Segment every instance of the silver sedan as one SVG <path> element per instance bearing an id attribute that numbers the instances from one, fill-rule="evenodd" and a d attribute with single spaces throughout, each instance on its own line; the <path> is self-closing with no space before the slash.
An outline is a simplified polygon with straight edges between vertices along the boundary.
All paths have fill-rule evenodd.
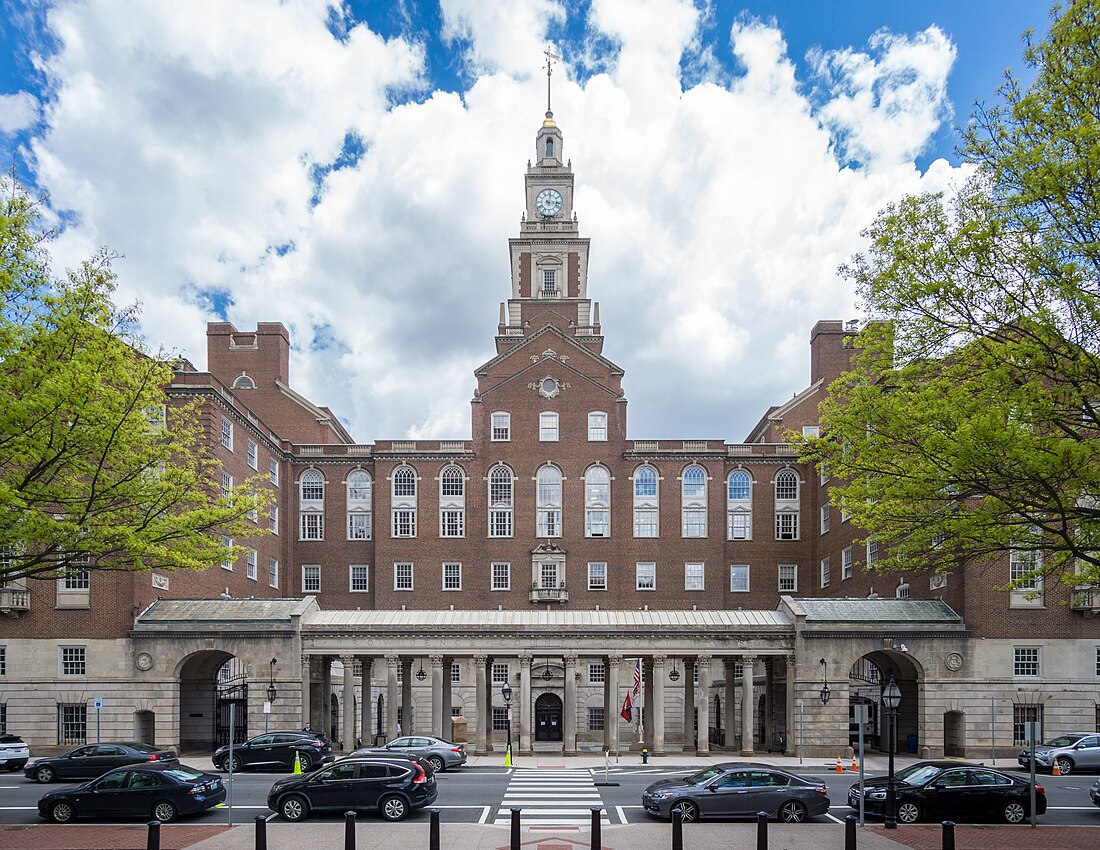
<path id="1" fill-rule="evenodd" d="M 382 755 L 407 755 L 418 756 L 427 760 L 436 772 L 466 764 L 467 756 L 464 744 L 459 744 L 428 736 L 404 736 L 393 740 L 382 746 L 358 749 L 350 755 L 357 756 Z"/>

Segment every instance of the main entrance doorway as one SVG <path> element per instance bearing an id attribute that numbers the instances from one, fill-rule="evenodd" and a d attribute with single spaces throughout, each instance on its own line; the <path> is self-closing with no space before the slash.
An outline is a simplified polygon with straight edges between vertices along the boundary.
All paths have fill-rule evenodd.
<path id="1" fill-rule="evenodd" d="M 561 699 L 553 693 L 544 693 L 537 698 L 535 704 L 535 740 L 539 742 L 561 742 L 563 738 L 562 724 L 563 712 L 563 704 Z"/>

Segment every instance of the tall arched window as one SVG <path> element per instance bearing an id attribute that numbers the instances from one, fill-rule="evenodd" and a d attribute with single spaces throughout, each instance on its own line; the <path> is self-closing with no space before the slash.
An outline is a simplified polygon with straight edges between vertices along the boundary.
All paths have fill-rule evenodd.
<path id="1" fill-rule="evenodd" d="M 371 540 L 372 514 L 372 480 L 370 474 L 363 470 L 355 470 L 348 476 L 346 484 L 347 535 L 349 540 Z"/>
<path id="2" fill-rule="evenodd" d="M 775 540 L 798 540 L 800 533 L 800 504 L 799 499 L 800 481 L 797 474 L 793 470 L 785 469 L 777 473 L 774 483 L 775 493 L 775 513 L 776 521 Z"/>
<path id="3" fill-rule="evenodd" d="M 392 493 L 392 537 L 417 537 L 417 478 L 415 470 L 404 464 L 394 470 L 391 481 Z"/>
<path id="4" fill-rule="evenodd" d="M 633 537 L 644 538 L 656 538 L 659 533 L 659 477 L 656 469 L 651 466 L 646 465 L 636 468 L 633 478 L 634 486 L 633 509 Z"/>
<path id="5" fill-rule="evenodd" d="M 698 465 L 691 465 L 684 470 L 681 483 L 682 491 L 682 537 L 707 537 L 707 512 L 706 471 Z"/>
<path id="6" fill-rule="evenodd" d="M 324 540 L 324 501 L 325 479 L 321 472 L 317 470 L 306 470 L 302 475 L 299 481 L 300 499 L 299 507 L 300 517 L 300 540 Z"/>
<path id="7" fill-rule="evenodd" d="M 489 472 L 489 537 L 513 537 L 514 483 L 514 477 L 511 469 L 503 465 L 498 465 Z"/>
<path id="8" fill-rule="evenodd" d="M 589 468 L 585 476 L 585 536 L 590 537 L 610 537 L 610 506 L 611 502 L 610 483 L 610 474 L 605 467 L 597 465 Z"/>
<path id="9" fill-rule="evenodd" d="M 752 484 L 751 477 L 746 470 L 740 469 L 730 473 L 727 482 L 727 540 L 752 540 Z"/>
<path id="10" fill-rule="evenodd" d="M 463 537 L 465 532 L 465 475 L 461 467 L 450 465 L 442 470 L 440 477 L 440 537 Z"/>
<path id="11" fill-rule="evenodd" d="M 562 518 L 562 476 L 558 467 L 548 464 L 539 469 L 537 475 L 537 498 L 536 535 L 540 537 L 560 537 Z"/>

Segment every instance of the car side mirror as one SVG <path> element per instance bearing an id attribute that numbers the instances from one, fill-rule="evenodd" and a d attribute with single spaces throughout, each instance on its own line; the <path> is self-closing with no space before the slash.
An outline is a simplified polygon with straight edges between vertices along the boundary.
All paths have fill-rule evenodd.
<path id="1" fill-rule="evenodd" d="M 708 790 L 712 792 L 716 792 L 717 791 L 717 787 L 713 785 L 709 785 L 711 786 L 707 786 Z"/>

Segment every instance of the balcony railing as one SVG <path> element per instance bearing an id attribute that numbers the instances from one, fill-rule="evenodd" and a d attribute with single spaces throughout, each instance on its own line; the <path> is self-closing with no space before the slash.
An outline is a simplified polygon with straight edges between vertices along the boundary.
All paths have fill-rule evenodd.
<path id="1" fill-rule="evenodd" d="M 20 611 L 30 611 L 30 591 L 26 589 L 10 588 L 0 588 L 0 612 L 13 616 L 19 616 Z"/>
<path id="2" fill-rule="evenodd" d="M 568 602 L 568 594 L 566 586 L 563 582 L 559 587 L 543 587 L 533 583 L 530 592 L 529 599 L 531 603 L 552 602 Z"/>
<path id="3" fill-rule="evenodd" d="M 1085 587 L 1080 587 L 1074 590 L 1071 602 L 1071 606 L 1073 610 L 1087 611 L 1093 613 L 1100 612 L 1100 587 L 1094 586 L 1087 586 Z"/>

